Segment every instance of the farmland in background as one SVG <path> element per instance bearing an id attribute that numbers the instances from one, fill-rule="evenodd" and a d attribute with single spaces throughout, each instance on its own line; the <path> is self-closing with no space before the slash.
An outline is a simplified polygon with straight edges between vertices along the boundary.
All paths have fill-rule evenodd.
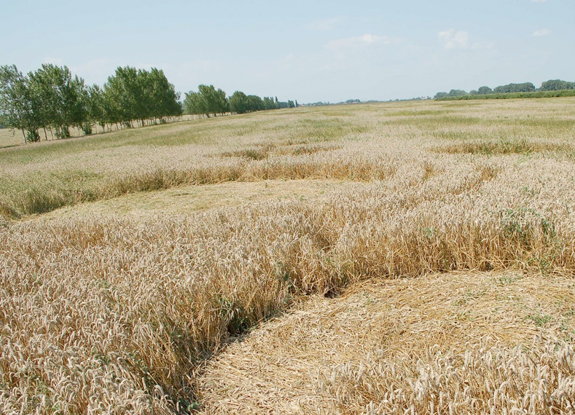
<path id="1" fill-rule="evenodd" d="M 565 412 L 573 411 L 575 391 L 574 317 L 575 229 L 575 98 L 533 100 L 418 102 L 299 108 L 188 121 L 77 138 L 25 145 L 2 129 L 0 135 L 0 413 L 82 413 L 89 412 L 172 413 L 202 410 L 208 413 L 301 413 L 382 413 L 412 407 L 420 413 L 521 408 L 538 413 L 552 406 Z M 325 347 L 323 356 L 299 354 L 307 342 Z M 283 360 L 285 372 L 273 372 L 271 364 Z M 279 377 L 287 383 L 263 387 Z M 521 381 L 505 384 L 513 374 Z M 468 373 L 468 385 L 457 380 Z"/>

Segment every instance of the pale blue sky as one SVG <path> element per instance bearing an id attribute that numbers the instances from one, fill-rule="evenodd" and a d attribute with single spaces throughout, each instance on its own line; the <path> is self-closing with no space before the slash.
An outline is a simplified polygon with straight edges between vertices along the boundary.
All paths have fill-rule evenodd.
<path id="1" fill-rule="evenodd" d="M 471 90 L 483 85 L 494 86 L 514 82 L 533 82 L 537 87 L 547 79 L 575 80 L 575 0 L 415 0 L 277 1 L 245 0 L 241 1 L 103 0 L 97 2 L 61 0 L 0 0 L 0 65 L 15 64 L 25 73 L 47 62 L 66 65 L 89 83 L 103 84 L 117 66 L 156 67 L 163 69 L 178 91 L 185 92 L 196 88 L 199 83 L 213 84 L 230 94 L 237 90 L 262 96 L 275 95 L 281 100 L 296 99 L 300 102 L 410 98 L 427 95 L 453 88 Z"/>

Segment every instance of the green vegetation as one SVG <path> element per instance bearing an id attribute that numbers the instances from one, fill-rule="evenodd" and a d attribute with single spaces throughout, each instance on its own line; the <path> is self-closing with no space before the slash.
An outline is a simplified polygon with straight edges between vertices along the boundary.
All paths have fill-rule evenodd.
<path id="1" fill-rule="evenodd" d="M 509 93 L 494 93 L 482 95 L 481 94 L 471 95 L 472 94 L 466 95 L 448 96 L 437 98 L 435 99 L 439 101 L 460 100 L 470 100 L 493 99 L 509 99 L 532 98 L 543 98 L 566 97 L 570 97 L 575 96 L 575 90 L 540 91 Z"/>
<path id="2" fill-rule="evenodd" d="M 39 146 L 22 146 L 4 150 L 0 167 L 5 172 L 0 179 L 0 213 L 12 217 L 19 217 L 51 211 L 58 208 L 85 202 L 116 197 L 127 193 L 165 189 L 184 184 L 203 184 L 278 178 L 342 177 L 350 167 L 346 162 L 334 170 L 323 174 L 317 164 L 311 163 L 295 172 L 290 171 L 289 166 L 295 162 L 287 157 L 310 155 L 335 148 L 330 142 L 359 135 L 367 131 L 365 126 L 331 117 L 302 118 L 284 111 L 280 117 L 265 113 L 245 115 L 241 118 L 222 117 L 196 120 L 178 124 L 151 126 L 144 130 L 132 129 L 82 139 L 55 141 Z M 377 170 L 362 172 L 358 170 L 356 175 L 359 179 L 386 175 Z M 275 137 L 273 143 L 252 139 L 258 134 Z M 249 163 L 248 161 L 269 159 L 269 163 Z M 246 141 L 240 150 L 236 149 L 234 144 Z M 24 168 L 26 174 L 13 174 L 13 172 Z M 223 152 L 222 145 L 230 149 Z M 238 156 L 234 160 L 228 156 Z"/>
<path id="3" fill-rule="evenodd" d="M 449 93 L 445 92 L 439 92 L 433 97 L 437 100 L 464 100 L 487 99 L 501 99 L 524 98 L 544 98 L 570 96 L 575 96 L 575 82 L 570 82 L 559 80 L 551 80 L 543 82 L 539 90 L 531 82 L 516 84 L 512 83 L 507 85 L 499 86 L 493 89 L 487 86 L 483 86 L 468 93 L 463 90 L 452 89 Z"/>
<path id="4" fill-rule="evenodd" d="M 289 100 L 286 102 L 279 102 L 277 98 L 267 97 L 261 98 L 255 95 L 247 95 L 240 91 L 236 91 L 229 99 L 230 111 L 240 114 L 263 110 L 269 110 L 283 108 L 292 108 L 300 106 L 296 101 Z"/>
<path id="5" fill-rule="evenodd" d="M 298 107 L 297 101 L 280 102 L 277 98 L 266 97 L 262 99 L 254 95 L 247 96 L 238 91 L 228 99 L 224 91 L 213 86 L 199 85 L 199 91 L 187 93 L 183 104 L 179 101 L 180 95 L 168 81 L 163 71 L 153 68 L 149 71 L 130 67 L 119 67 L 102 88 L 98 85 L 86 86 L 83 79 L 73 75 L 66 66 L 61 67 L 44 63 L 41 68 L 26 75 L 22 74 L 15 65 L 0 66 L 0 127 L 21 130 L 25 142 L 40 142 L 42 132 L 46 141 L 48 137 L 71 138 L 70 128 L 74 128 L 86 135 L 92 135 L 95 124 L 110 132 L 114 124 L 116 129 L 166 123 L 167 119 L 179 116 L 183 113 L 209 116 L 230 112 L 243 113 L 271 109 Z"/>
<path id="6" fill-rule="evenodd" d="M 50 64 L 45 64 L 35 72 L 24 75 L 14 65 L 0 67 L 0 121 L 5 127 L 21 130 L 26 143 L 40 141 L 40 131 L 44 131 L 44 138 L 48 140 L 48 130 L 53 137 L 62 138 L 70 138 L 70 127 L 76 127 L 86 135 L 91 135 L 93 124 L 99 124 L 104 129 L 111 124 L 132 126 L 134 121 L 140 121 L 141 125 L 145 125 L 145 120 L 154 119 L 163 122 L 165 117 L 177 116 L 182 113 L 178 95 L 161 70 L 153 68 L 149 71 L 126 67 L 117 69 L 115 75 L 109 77 L 103 89 L 96 85 L 89 87 L 85 85 L 83 79 L 72 75 L 67 67 L 60 67 Z"/>
<path id="7" fill-rule="evenodd" d="M 519 140 L 500 139 L 496 141 L 487 141 L 463 142 L 458 144 L 445 146 L 438 149 L 439 152 L 444 152 L 453 154 L 462 153 L 487 155 L 518 154 L 529 155 L 538 152 L 560 152 L 567 153 L 575 149 L 572 145 L 564 144 L 526 141 L 525 139 Z"/>

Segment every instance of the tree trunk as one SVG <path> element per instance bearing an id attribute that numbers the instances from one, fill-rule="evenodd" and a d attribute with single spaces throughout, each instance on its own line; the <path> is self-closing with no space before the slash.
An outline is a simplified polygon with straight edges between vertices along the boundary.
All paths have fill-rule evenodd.
<path id="1" fill-rule="evenodd" d="M 48 141 L 46 127 L 42 128 L 44 129 L 45 137 L 45 141 Z"/>
<path id="2" fill-rule="evenodd" d="M 24 144 L 27 144 L 27 141 L 24 129 L 21 129 L 23 136 L 24 140 Z"/>

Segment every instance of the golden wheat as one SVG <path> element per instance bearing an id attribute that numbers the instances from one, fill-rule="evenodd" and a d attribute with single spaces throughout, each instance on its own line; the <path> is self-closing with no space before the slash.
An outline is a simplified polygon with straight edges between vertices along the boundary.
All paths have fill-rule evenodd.
<path id="1" fill-rule="evenodd" d="M 236 342 L 211 363 L 201 379 L 201 392 L 206 414 L 307 414 L 311 413 L 376 414 L 522 413 L 571 413 L 575 408 L 575 355 L 572 345 L 575 333 L 573 282 L 571 278 L 530 275 L 519 272 L 458 272 L 417 278 L 363 283 L 355 286 L 341 298 L 331 299 L 316 297 L 288 315 L 264 324 L 240 342 Z"/>
<path id="2" fill-rule="evenodd" d="M 528 101 L 400 104 L 305 109 L 189 122 L 87 138 L 3 150 L 0 206 L 6 217 L 0 225 L 0 413 L 169 413 L 197 408 L 198 374 L 205 362 L 234 337 L 288 308 L 305 293 L 336 295 L 346 286 L 365 279 L 419 276 L 438 271 L 523 269 L 549 275 L 575 272 L 575 165 L 568 149 L 574 116 L 570 98 L 533 102 Z M 113 210 L 95 215 L 86 207 L 75 216 L 73 210 L 25 221 L 15 221 L 10 218 L 53 210 L 57 207 L 186 184 L 200 185 L 234 181 L 241 191 L 242 182 L 269 180 L 343 180 L 351 182 L 317 199 L 255 202 L 197 212 L 180 207 L 179 214 L 163 214 L 161 210 L 137 216 L 120 216 Z M 547 143 L 543 151 L 479 152 L 436 152 L 440 149 L 481 138 L 482 133 L 530 143 Z M 470 350 L 469 364 L 482 366 L 485 359 L 524 359 L 512 348 L 499 351 L 486 347 Z M 557 362 L 560 356 L 542 348 L 533 351 L 536 360 Z M 434 355 L 429 363 L 435 372 L 445 371 L 446 360 Z M 569 376 L 569 370 L 555 366 L 553 376 Z M 357 367 L 341 368 L 353 378 Z M 439 405 L 435 399 L 425 398 L 425 405 Z M 385 411 L 382 400 L 372 410 Z M 450 393 L 458 393 L 462 385 L 454 385 Z M 560 345 L 569 356 L 570 345 Z"/>

